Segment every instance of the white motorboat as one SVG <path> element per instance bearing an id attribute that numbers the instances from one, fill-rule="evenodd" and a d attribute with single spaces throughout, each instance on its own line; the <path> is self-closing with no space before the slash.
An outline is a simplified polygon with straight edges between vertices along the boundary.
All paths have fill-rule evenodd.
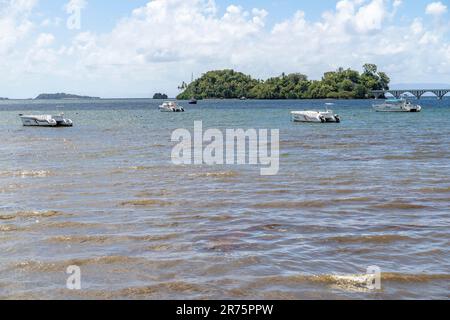
<path id="1" fill-rule="evenodd" d="M 339 115 L 335 114 L 332 110 L 328 110 L 328 106 L 334 105 L 327 103 L 326 106 L 327 107 L 326 111 L 295 111 L 291 112 L 292 117 L 292 121 L 297 122 L 301 122 L 322 123 L 340 123 L 341 119 Z"/>
<path id="2" fill-rule="evenodd" d="M 378 112 L 421 112 L 422 108 L 420 105 L 415 105 L 405 99 L 390 99 L 383 102 L 385 103 L 373 105 L 373 108 Z"/>
<path id="3" fill-rule="evenodd" d="M 168 102 L 164 102 L 161 106 L 160 104 L 159 108 L 161 112 L 185 112 L 185 109 L 181 106 L 179 106 L 176 102 L 172 101 L 166 101 Z"/>
<path id="4" fill-rule="evenodd" d="M 72 120 L 64 118 L 64 114 L 62 113 L 56 116 L 50 115 L 19 115 L 21 119 L 24 126 L 32 126 L 53 127 L 72 127 L 73 125 Z"/>

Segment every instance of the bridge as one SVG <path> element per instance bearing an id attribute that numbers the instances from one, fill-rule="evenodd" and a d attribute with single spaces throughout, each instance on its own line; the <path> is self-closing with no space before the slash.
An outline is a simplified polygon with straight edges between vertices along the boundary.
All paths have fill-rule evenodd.
<path id="1" fill-rule="evenodd" d="M 445 95 L 449 93 L 450 93 L 450 89 L 416 89 L 402 90 L 398 90 L 392 89 L 394 90 L 373 90 L 372 93 L 375 97 L 377 99 L 383 96 L 388 93 L 392 95 L 396 98 L 398 99 L 402 97 L 404 95 L 409 93 L 416 97 L 418 99 L 419 99 L 426 93 L 431 93 L 438 97 L 441 101 Z"/>

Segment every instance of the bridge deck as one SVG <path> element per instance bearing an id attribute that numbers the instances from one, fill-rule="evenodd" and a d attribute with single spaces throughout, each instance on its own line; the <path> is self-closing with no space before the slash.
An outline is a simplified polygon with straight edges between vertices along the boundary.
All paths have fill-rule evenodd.
<path id="1" fill-rule="evenodd" d="M 384 96 L 387 92 L 397 98 L 398 98 L 407 93 L 409 93 L 413 95 L 418 99 L 419 99 L 426 93 L 432 93 L 438 97 L 439 99 L 443 99 L 443 98 L 446 94 L 450 93 L 450 89 L 405 89 L 397 90 L 395 89 L 391 90 L 373 90 L 371 93 L 377 98 Z"/>

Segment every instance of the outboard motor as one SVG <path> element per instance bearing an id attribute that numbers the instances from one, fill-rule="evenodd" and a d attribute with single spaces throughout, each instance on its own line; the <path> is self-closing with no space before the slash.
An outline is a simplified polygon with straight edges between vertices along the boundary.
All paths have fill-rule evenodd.
<path id="1" fill-rule="evenodd" d="M 341 121 L 340 116 L 339 115 L 335 115 L 336 123 L 340 123 Z"/>

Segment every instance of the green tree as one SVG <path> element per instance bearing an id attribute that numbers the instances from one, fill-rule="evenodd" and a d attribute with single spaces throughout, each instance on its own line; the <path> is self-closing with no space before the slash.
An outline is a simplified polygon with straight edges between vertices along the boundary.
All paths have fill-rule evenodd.
<path id="1" fill-rule="evenodd" d="M 189 99 L 193 97 L 198 99 L 209 98 L 224 98 L 228 99 L 246 97 L 254 99 L 316 99 L 325 98 L 348 99 L 356 98 L 361 99 L 366 98 L 368 93 L 372 90 L 385 90 L 389 88 L 390 79 L 385 72 L 378 72 L 378 67 L 373 64 L 364 64 L 362 74 L 355 70 L 340 68 L 335 71 L 325 72 L 321 80 L 310 81 L 306 75 L 299 73 L 286 74 L 284 73 L 277 77 L 273 77 L 266 80 L 257 80 L 245 74 L 231 70 L 224 70 L 210 71 L 188 85 L 184 81 L 181 87 L 179 87 L 184 91 L 176 98 L 181 99 Z"/>
<path id="2" fill-rule="evenodd" d="M 366 87 L 364 85 L 360 84 L 357 84 L 354 90 L 354 97 L 357 99 L 364 99 L 366 97 L 367 91 Z"/>

